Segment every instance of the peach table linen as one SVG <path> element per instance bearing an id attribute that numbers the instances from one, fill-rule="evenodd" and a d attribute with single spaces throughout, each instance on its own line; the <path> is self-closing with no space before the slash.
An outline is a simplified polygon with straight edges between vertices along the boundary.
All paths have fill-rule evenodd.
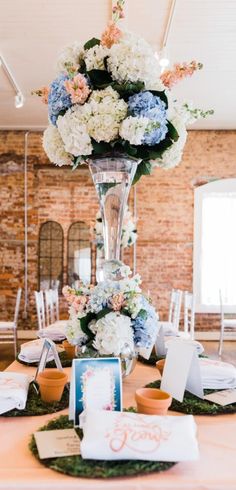
<path id="1" fill-rule="evenodd" d="M 27 447 L 31 434 L 54 417 L 55 415 L 15 418 L 7 418 L 1 417 L 0 472 L 0 490 L 68 490 L 72 489 L 91 490 L 174 490 L 236 490 L 236 415 L 214 416 L 195 416 L 198 428 L 198 437 L 200 449 L 200 459 L 195 462 L 189 462 L 179 463 L 166 472 L 134 477 L 105 480 L 83 479 L 65 476 L 46 468 L 35 459 Z M 134 405 L 134 393 L 137 388 L 158 378 L 158 372 L 156 368 L 138 364 L 134 372 L 124 380 L 123 388 L 124 398 L 124 406 Z M 34 374 L 35 368 L 24 366 L 15 361 L 7 370 Z M 67 409 L 57 415 L 67 413 Z M 70 373 L 70 369 L 66 368 L 66 372 Z"/>

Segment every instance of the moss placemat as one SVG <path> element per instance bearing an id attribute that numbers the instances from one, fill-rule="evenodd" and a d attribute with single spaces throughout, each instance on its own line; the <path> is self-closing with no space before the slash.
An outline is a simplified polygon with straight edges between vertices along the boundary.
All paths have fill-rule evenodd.
<path id="1" fill-rule="evenodd" d="M 61 361 L 62 367 L 71 367 L 72 365 L 72 360 L 68 358 L 66 352 L 64 351 L 59 353 L 59 357 Z M 20 359 L 18 355 L 17 356 L 16 360 L 20 363 L 24 365 L 35 367 L 37 367 L 39 362 L 29 363 Z M 56 365 L 54 360 L 47 362 L 46 367 L 49 368 L 56 368 Z"/>
<path id="2" fill-rule="evenodd" d="M 183 402 L 180 402 L 174 399 L 169 409 L 170 410 L 187 414 L 198 415 L 212 415 L 229 414 L 236 413 L 236 403 L 230 405 L 224 406 L 218 405 L 209 401 L 201 399 L 187 391 L 185 391 Z M 161 380 L 156 381 L 146 385 L 146 387 L 153 388 L 160 388 Z M 205 395 L 213 393 L 221 390 L 204 390 Z"/>
<path id="3" fill-rule="evenodd" d="M 111 461 L 106 461 L 82 459 L 81 456 L 74 456 L 57 458 L 53 458 L 40 460 L 34 436 L 32 436 L 29 447 L 34 456 L 45 466 L 64 474 L 76 477 L 93 478 L 106 478 L 130 476 L 135 476 L 141 474 L 164 471 L 172 467 L 176 463 L 170 462 L 132 461 L 133 460 Z M 37 430 L 49 430 L 73 428 L 73 422 L 69 421 L 67 416 L 63 416 L 63 415 L 53 420 L 46 425 Z M 80 438 L 82 438 L 82 430 L 76 429 L 77 432 Z"/>
<path id="4" fill-rule="evenodd" d="M 61 402 L 46 403 L 41 400 L 40 395 L 37 395 L 32 383 L 31 383 L 29 387 L 27 403 L 25 409 L 23 410 L 14 409 L 3 414 L 0 416 L 7 417 L 17 417 L 32 416 L 36 416 L 50 414 L 58 412 L 65 409 L 69 406 L 69 390 L 65 387 L 62 397 L 60 401 Z"/>

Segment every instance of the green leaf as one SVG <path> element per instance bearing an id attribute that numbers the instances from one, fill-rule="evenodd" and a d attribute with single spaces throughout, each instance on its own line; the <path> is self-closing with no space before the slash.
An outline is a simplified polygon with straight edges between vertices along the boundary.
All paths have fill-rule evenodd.
<path id="1" fill-rule="evenodd" d="M 92 143 L 94 154 L 98 154 L 98 155 L 106 153 L 110 153 L 111 152 L 111 148 L 109 143 L 103 142 L 99 142 L 99 143 L 94 140 L 92 140 Z"/>
<path id="2" fill-rule="evenodd" d="M 123 147 L 126 153 L 131 156 L 136 156 L 137 154 L 137 147 L 131 145 L 128 141 L 124 141 Z"/>
<path id="3" fill-rule="evenodd" d="M 93 37 L 84 44 L 84 49 L 87 50 L 97 45 L 100 45 L 100 40 L 96 38 Z"/>
<path id="4" fill-rule="evenodd" d="M 137 82 L 126 82 L 122 84 L 118 84 L 117 82 L 113 82 L 112 84 L 112 88 L 118 92 L 126 101 L 130 96 L 143 90 L 145 86 L 143 82 L 139 81 Z"/>
<path id="5" fill-rule="evenodd" d="M 144 175 L 149 175 L 151 174 L 152 166 L 150 162 L 148 161 L 143 161 L 137 166 L 137 170 L 133 180 L 132 185 L 136 184 L 143 174 Z"/>
<path id="6" fill-rule="evenodd" d="M 113 311 L 109 308 L 103 308 L 99 313 L 98 312 L 96 316 L 98 321 L 100 319 L 102 318 L 109 313 Z"/>
<path id="7" fill-rule="evenodd" d="M 88 313 L 86 316 L 80 319 L 80 325 L 83 332 L 91 339 L 93 339 L 95 336 L 89 328 L 88 325 L 89 324 L 91 320 L 95 318 L 95 315 L 91 313 Z"/>
<path id="8" fill-rule="evenodd" d="M 158 97 L 165 103 L 166 107 L 167 109 L 168 107 L 168 99 L 166 95 L 165 91 L 159 91 L 153 90 L 149 90 L 149 92 L 150 92 L 154 95 Z"/>
<path id="9" fill-rule="evenodd" d="M 148 315 L 146 310 L 142 309 L 139 311 L 139 313 L 137 317 L 142 319 L 145 320 L 147 319 Z"/>
<path id="10" fill-rule="evenodd" d="M 176 129 L 170 121 L 169 120 L 167 124 L 168 130 L 168 134 L 172 140 L 177 141 L 179 139 L 179 135 Z"/>
<path id="11" fill-rule="evenodd" d="M 111 76 L 106 70 L 94 69 L 89 71 L 88 70 L 87 74 L 89 77 L 92 84 L 95 89 L 98 88 L 105 88 L 110 85 L 112 84 L 112 80 Z"/>

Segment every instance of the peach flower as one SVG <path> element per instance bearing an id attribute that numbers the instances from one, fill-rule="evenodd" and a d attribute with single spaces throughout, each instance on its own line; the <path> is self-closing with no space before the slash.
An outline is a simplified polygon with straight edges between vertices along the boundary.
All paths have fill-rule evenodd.
<path id="1" fill-rule="evenodd" d="M 123 293 L 117 293 L 111 298 L 110 303 L 111 306 L 114 311 L 120 311 L 123 306 L 124 306 L 125 300 Z"/>
<path id="2" fill-rule="evenodd" d="M 42 102 L 45 104 L 48 104 L 48 99 L 49 91 L 50 91 L 49 87 L 45 86 L 41 88 L 32 92 L 33 96 L 34 94 L 42 98 Z"/>
<path id="3" fill-rule="evenodd" d="M 78 74 L 71 79 L 65 81 L 64 83 L 66 90 L 70 95 L 72 103 L 77 103 L 82 104 L 87 100 L 88 96 L 91 91 L 84 76 L 82 74 Z"/>
<path id="4" fill-rule="evenodd" d="M 85 306 L 87 302 L 87 298 L 88 297 L 80 295 L 82 296 L 75 296 L 74 301 L 73 299 L 72 305 L 74 308 L 76 312 L 82 312 L 84 310 L 84 306 Z"/>
<path id="5" fill-rule="evenodd" d="M 111 22 L 107 27 L 103 33 L 101 37 L 101 45 L 102 45 L 108 48 L 111 48 L 111 46 L 119 41 L 122 36 L 122 31 L 118 28 L 114 22 Z"/>
<path id="6" fill-rule="evenodd" d="M 195 71 L 202 68 L 204 66 L 200 63 L 195 62 L 194 60 L 189 63 L 182 63 L 175 64 L 173 69 L 171 70 L 167 70 L 163 72 L 160 78 L 163 83 L 166 87 L 170 88 L 179 81 L 188 76 L 192 76 Z"/>

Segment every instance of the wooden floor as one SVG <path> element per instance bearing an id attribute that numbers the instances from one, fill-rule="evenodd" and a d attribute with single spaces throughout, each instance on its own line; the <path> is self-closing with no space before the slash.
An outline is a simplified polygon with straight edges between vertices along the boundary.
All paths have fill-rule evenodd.
<path id="1" fill-rule="evenodd" d="M 14 359 L 14 353 L 13 344 L 0 344 L 0 371 L 5 369 Z M 225 341 L 223 345 L 223 353 L 221 359 L 223 361 L 232 363 L 236 366 L 236 341 Z M 219 359 L 218 352 L 218 342 L 214 341 L 205 341 L 201 343 L 203 344 L 205 350 L 205 354 L 214 359 Z M 26 342 L 27 341 L 23 341 L 18 344 Z"/>

